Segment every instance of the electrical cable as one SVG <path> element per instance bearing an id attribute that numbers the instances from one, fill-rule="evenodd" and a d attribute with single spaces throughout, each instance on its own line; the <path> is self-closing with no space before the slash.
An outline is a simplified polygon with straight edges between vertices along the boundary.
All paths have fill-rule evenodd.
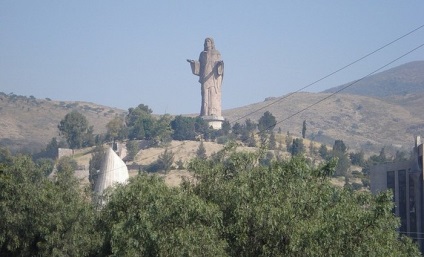
<path id="1" fill-rule="evenodd" d="M 291 118 L 297 115 L 318 104 L 328 99 L 333 96 L 350 87 L 368 77 L 376 73 L 395 62 L 402 58 L 419 49 L 424 46 L 424 43 L 420 45 L 407 52 L 384 65 L 363 77 L 341 88 L 333 93 L 304 108 L 287 117 L 282 120 L 277 122 L 273 125 L 266 128 L 261 131 L 260 131 L 255 134 L 259 134 L 273 127 L 278 124 Z M 143 160 L 153 157 L 158 155 L 160 154 L 156 154 L 140 159 Z M 173 149 L 181 146 L 184 144 L 179 144 L 175 146 L 167 149 Z M 95 174 L 97 176 L 101 174 L 100 172 Z M 106 171 L 109 172 L 113 170 L 111 170 Z"/>
<path id="2" fill-rule="evenodd" d="M 257 112 L 277 103 L 289 97 L 294 94 L 299 92 L 333 75 L 347 68 L 368 57 L 389 46 L 398 41 L 415 32 L 424 27 L 424 24 L 420 26 L 399 37 L 369 53 L 350 63 L 344 66 L 313 82 L 299 89 L 280 98 L 258 109 L 232 121 L 231 123 L 234 123 L 251 115 Z"/>
<path id="3" fill-rule="evenodd" d="M 366 78 L 376 73 L 395 62 L 404 57 L 424 46 L 424 43 L 420 45 L 398 57 L 386 64 L 377 69 L 365 76 L 341 88 L 327 96 L 308 106 L 283 119 L 268 127 L 256 133 L 258 135 L 261 133 L 274 127 L 278 124 L 291 118 L 299 114 L 320 103 L 339 93 L 344 90 L 352 86 Z M 143 160 L 159 155 L 157 154 L 140 159 Z M 167 149 L 173 149 L 181 146 L 184 144 L 180 144 Z"/>
<path id="4" fill-rule="evenodd" d="M 274 125 L 270 126 L 263 130 L 258 132 L 257 134 L 269 129 L 280 123 L 289 119 L 312 107 L 324 101 L 333 96 L 350 87 L 368 77 L 378 72 L 393 63 L 406 56 L 424 46 L 424 43 L 420 45 L 411 50 L 397 58 L 384 65 L 365 76 L 341 88 L 327 96 L 312 104 L 289 116 L 282 120 L 275 123 Z"/>
<path id="5" fill-rule="evenodd" d="M 424 24 L 416 28 L 388 43 L 352 62 L 333 72 L 299 89 L 268 104 L 231 122 L 236 122 L 270 106 L 279 102 L 287 98 L 292 95 L 301 91 L 331 76 L 343 70 L 364 59 L 387 47 L 400 40 L 424 27 Z M 276 125 L 293 117 L 322 102 L 355 84 L 372 75 L 383 69 L 391 64 L 415 51 L 424 46 L 424 44 L 422 44 L 417 47 L 411 50 L 404 54 L 363 77 L 341 88 L 327 96 L 312 104 L 289 116 L 280 121 L 276 122 L 275 124 L 264 129 L 255 134 L 259 134 L 264 131 L 276 126 Z M 184 144 L 180 144 L 169 148 L 167 148 L 171 150 L 179 147 Z M 156 154 L 140 159 L 144 160 L 161 154 Z"/>
<path id="6" fill-rule="evenodd" d="M 341 88 L 327 96 L 308 106 L 293 114 L 282 120 L 277 122 L 273 125 L 264 130 L 269 129 L 280 123 L 289 119 L 297 115 L 302 112 L 303 112 L 312 107 L 322 102 L 348 88 L 352 86 L 370 76 L 380 71 L 388 66 L 393 63 L 415 51 L 419 49 L 424 46 L 424 43 L 420 45 L 400 56 L 386 64 L 377 69 L 365 76 Z M 261 131 L 257 133 L 264 132 L 262 131 Z"/>

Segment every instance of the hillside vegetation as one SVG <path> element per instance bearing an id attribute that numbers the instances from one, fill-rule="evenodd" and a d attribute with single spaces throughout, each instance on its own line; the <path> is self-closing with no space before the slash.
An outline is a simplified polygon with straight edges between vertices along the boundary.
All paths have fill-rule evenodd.
<path id="1" fill-rule="evenodd" d="M 0 144 L 12 148 L 10 149 L 24 148 L 32 152 L 44 147 L 53 137 L 59 137 L 58 125 L 60 121 L 65 115 L 73 110 L 76 110 L 86 116 L 89 122 L 94 128 L 94 134 L 106 133 L 106 125 L 111 119 L 117 115 L 123 115 L 125 111 L 114 108 L 108 107 L 86 102 L 75 102 L 55 101 L 48 99 L 37 99 L 31 96 L 30 97 L 1 93 L 0 91 Z"/>
<path id="2" fill-rule="evenodd" d="M 314 140 L 330 145 L 337 139 L 342 139 L 351 149 L 378 150 L 383 146 L 405 147 L 409 149 L 413 142 L 414 135 L 424 134 L 423 120 L 413 114 L 405 107 L 374 98 L 347 94 L 337 94 L 322 102 L 317 103 L 331 94 L 327 93 L 305 93 L 293 94 L 286 98 L 282 97 L 242 107 L 224 111 L 224 116 L 231 121 L 237 121 L 241 117 L 250 118 L 256 122 L 266 109 L 275 116 L 278 123 L 276 127 L 285 132 L 289 131 L 297 136 L 301 136 L 302 122 L 307 120 L 307 137 Z M 264 108 L 258 112 L 252 112 Z M 270 101 L 275 104 L 270 105 Z"/>
<path id="3" fill-rule="evenodd" d="M 321 93 L 310 93 L 304 92 L 286 96 L 266 98 L 266 101 L 223 111 L 223 115 L 233 126 L 237 121 L 242 125 L 247 118 L 257 123 L 259 118 L 267 111 L 273 114 L 278 122 L 275 130 L 281 130 L 283 134 L 289 132 L 295 136 L 301 136 L 303 120 L 307 125 L 306 138 L 332 146 L 335 139 L 341 139 L 353 150 L 362 149 L 367 152 L 378 152 L 382 147 L 386 146 L 409 151 L 413 144 L 415 135 L 424 135 L 424 61 L 416 61 L 377 74 L 363 80 L 339 94 L 331 96 L 331 92 L 335 92 L 339 87 L 333 88 Z M 94 128 L 94 134 L 100 134 L 106 131 L 105 125 L 116 116 L 124 116 L 126 111 L 86 102 L 64 102 L 0 93 L 0 145 L 15 149 L 24 149 L 33 152 L 44 147 L 52 137 L 58 137 L 59 133 L 57 126 L 66 114 L 74 110 L 82 113 Z"/>
<path id="4" fill-rule="evenodd" d="M 0 194 L 0 256 L 259 256 L 352 256 L 420 256 L 418 248 L 413 241 L 398 232 L 399 221 L 392 213 L 393 205 L 391 192 L 384 192 L 374 196 L 367 192 L 358 192 L 346 187 L 333 186 L 329 180 L 335 169 L 336 162 L 332 161 L 314 168 L 303 157 L 296 157 L 286 161 L 282 160 L 265 165 L 261 161 L 261 154 L 253 152 L 237 152 L 229 145 L 210 159 L 194 159 L 188 167 L 195 178 L 195 183 L 185 182 L 179 187 L 168 187 L 160 177 L 143 174 L 131 177 L 126 184 L 117 184 L 112 191 L 108 189 L 101 207 L 91 203 L 90 187 L 83 187 L 73 175 L 74 171 L 71 165 L 59 165 L 53 180 L 45 175 L 45 166 L 33 162 L 29 156 L 10 156 L 7 151 L 1 151 Z"/>

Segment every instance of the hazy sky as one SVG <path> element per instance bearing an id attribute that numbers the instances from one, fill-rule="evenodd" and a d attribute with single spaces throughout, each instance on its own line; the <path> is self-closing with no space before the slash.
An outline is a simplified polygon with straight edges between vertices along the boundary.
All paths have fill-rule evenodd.
<path id="1" fill-rule="evenodd" d="M 200 85 L 196 76 L 192 75 L 187 59 L 197 59 L 202 50 L 205 37 L 213 37 L 225 63 L 225 74 L 223 84 L 223 110 L 262 101 L 268 96 L 281 96 L 299 89 L 424 24 L 424 1 L 377 1 L 281 1 L 201 1 L 197 0 L 161 1 L 40 1 L 0 0 L 0 92 L 70 101 L 87 101 L 123 109 L 136 106 L 141 103 L 146 104 L 157 114 L 169 113 L 174 114 L 198 113 L 200 109 Z M 347 69 L 307 89 L 310 92 L 317 92 L 358 79 L 393 60 L 424 42 L 424 27 L 416 32 Z M 390 66 L 394 67 L 414 60 L 424 60 L 424 47 Z"/>

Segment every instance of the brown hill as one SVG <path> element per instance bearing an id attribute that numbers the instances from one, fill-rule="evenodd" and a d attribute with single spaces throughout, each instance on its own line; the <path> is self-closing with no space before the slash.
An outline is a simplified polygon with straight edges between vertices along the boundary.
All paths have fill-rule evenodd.
<path id="1" fill-rule="evenodd" d="M 379 98 L 384 98 L 398 95 L 402 95 L 424 93 L 424 61 L 414 61 L 390 69 L 362 79 L 356 83 L 351 82 L 346 84 L 325 90 L 323 93 L 333 93 L 348 85 L 353 84 L 342 91 L 345 93 L 374 97 Z"/>
<path id="2" fill-rule="evenodd" d="M 375 152 L 384 146 L 404 147 L 405 150 L 409 150 L 413 142 L 414 135 L 424 135 L 423 108 L 424 94 L 392 97 L 391 102 L 370 97 L 346 94 L 338 94 L 323 101 L 321 100 L 331 95 L 323 93 L 298 93 L 287 97 L 274 98 L 263 102 L 223 111 L 224 117 L 230 121 L 232 125 L 236 122 L 243 123 L 248 117 L 256 123 L 265 111 L 270 111 L 277 119 L 276 131 L 280 128 L 283 134 L 289 132 L 296 136 L 301 136 L 303 119 L 307 121 L 307 137 L 316 141 L 325 143 L 331 147 L 335 139 L 342 139 L 352 149 L 362 149 Z M 32 151 L 45 147 L 52 137 L 59 137 L 57 126 L 61 119 L 69 112 L 75 109 L 83 113 L 94 127 L 96 133 L 105 133 L 105 124 L 116 115 L 124 115 L 124 111 L 90 103 L 78 102 L 64 102 L 0 95 L 0 145 L 15 148 L 25 148 Z"/>
<path id="3" fill-rule="evenodd" d="M 409 150 L 413 142 L 414 135 L 424 134 L 424 128 L 423 119 L 413 113 L 408 106 L 404 107 L 396 104 L 370 97 L 347 94 L 337 94 L 333 96 L 328 93 L 298 93 L 286 97 L 274 98 L 270 100 L 242 107 L 224 111 L 224 115 L 229 121 L 242 123 L 248 118 L 257 122 L 265 111 L 269 111 L 276 117 L 277 123 L 276 129 L 280 128 L 284 134 L 288 131 L 296 136 L 301 135 L 303 121 L 307 120 L 307 136 L 317 141 L 332 145 L 335 139 L 342 139 L 352 149 L 361 149 L 377 151 L 384 146 L 404 147 Z M 424 95 L 416 97 L 415 102 L 424 101 Z"/>
<path id="4" fill-rule="evenodd" d="M 59 132 L 57 128 L 60 121 L 65 115 L 73 110 L 77 110 L 87 117 L 90 124 L 94 126 L 94 134 L 105 133 L 105 126 L 111 119 L 117 115 L 124 115 L 124 111 L 118 109 L 85 102 L 75 102 L 53 101 L 49 99 L 37 99 L 33 97 L 29 97 L 0 93 L 0 145 L 9 147 L 11 150 L 25 148 L 28 152 L 33 152 L 45 147 L 48 142 L 54 137 L 59 137 Z"/>
<path id="5" fill-rule="evenodd" d="M 277 118 L 276 130 L 281 129 L 282 133 L 290 133 L 300 137 L 303 120 L 307 121 L 307 137 L 316 141 L 325 143 L 331 147 L 335 139 L 342 139 L 351 149 L 377 152 L 384 146 L 393 146 L 395 150 L 402 147 L 408 152 L 413 143 L 415 135 L 424 135 L 424 61 L 419 61 L 406 64 L 380 73 L 363 80 L 359 83 L 340 94 L 330 96 L 337 88 L 330 89 L 327 93 L 298 93 L 287 96 L 269 98 L 266 101 L 224 111 L 223 116 L 230 121 L 232 125 L 236 122 L 242 123 L 248 118 L 257 122 L 265 111 L 269 111 Z M 0 145 L 15 148 L 23 148 L 33 152 L 38 149 L 44 148 L 51 138 L 59 136 L 57 126 L 66 114 L 73 110 L 78 110 L 87 117 L 96 134 L 105 132 L 105 126 L 115 115 L 125 115 L 125 111 L 91 103 L 81 102 L 62 102 L 45 99 L 41 100 L 29 97 L 0 93 Z"/>

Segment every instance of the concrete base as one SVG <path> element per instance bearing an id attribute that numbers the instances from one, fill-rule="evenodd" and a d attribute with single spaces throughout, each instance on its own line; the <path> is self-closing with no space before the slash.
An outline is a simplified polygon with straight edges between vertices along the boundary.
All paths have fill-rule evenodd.
<path id="1" fill-rule="evenodd" d="M 208 122 L 209 126 L 210 126 L 214 129 L 221 129 L 222 127 L 222 122 L 225 120 L 224 117 L 220 116 L 201 116 L 202 119 Z"/>

